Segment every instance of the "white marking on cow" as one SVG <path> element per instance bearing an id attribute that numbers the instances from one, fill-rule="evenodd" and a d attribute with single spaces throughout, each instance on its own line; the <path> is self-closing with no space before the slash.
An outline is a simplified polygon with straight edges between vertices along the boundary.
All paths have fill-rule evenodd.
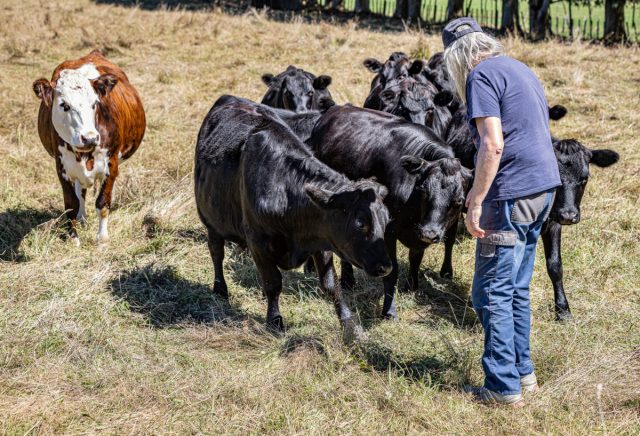
<path id="1" fill-rule="evenodd" d="M 77 216 L 77 220 L 83 223 L 87 222 L 86 220 L 85 198 L 82 194 L 83 189 L 78 180 L 76 178 L 74 185 L 76 195 L 79 200 L 79 210 Z"/>
<path id="2" fill-rule="evenodd" d="M 62 176 L 68 181 L 73 183 L 77 182 L 81 187 L 86 189 L 92 187 L 96 181 L 99 185 L 104 180 L 109 173 L 109 169 L 108 165 L 109 161 L 108 150 L 100 147 L 96 147 L 91 154 L 93 158 L 93 167 L 90 171 L 87 168 L 88 157 L 84 153 L 80 161 L 76 161 L 76 153 L 67 149 L 66 145 L 62 145 L 58 147 L 61 163 L 64 171 Z M 76 187 L 76 195 L 79 194 Z"/>
<path id="3" fill-rule="evenodd" d="M 107 208 L 104 212 L 97 208 L 96 207 L 96 212 L 98 216 L 99 220 L 98 233 L 97 237 L 97 241 L 99 244 L 108 242 L 109 239 L 107 227 L 108 227 L 109 211 Z"/>
<path id="4" fill-rule="evenodd" d="M 99 98 L 90 81 L 98 78 L 100 74 L 93 64 L 87 63 L 76 69 L 66 69 L 61 71 L 55 87 L 52 109 L 52 123 L 59 136 L 67 143 L 74 147 L 83 147 L 82 138 L 97 138 L 98 134 L 95 124 L 95 104 Z"/>

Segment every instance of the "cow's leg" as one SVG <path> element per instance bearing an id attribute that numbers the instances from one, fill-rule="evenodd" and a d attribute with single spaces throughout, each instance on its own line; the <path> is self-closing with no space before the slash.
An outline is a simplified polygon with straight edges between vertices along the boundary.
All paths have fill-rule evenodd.
<path id="1" fill-rule="evenodd" d="M 563 286 L 563 273 L 561 253 L 561 225 L 553 221 L 548 221 L 543 232 L 542 236 L 546 260 L 547 271 L 553 285 L 554 290 L 555 310 L 557 320 L 562 321 L 570 320 L 572 317 Z"/>
<path id="2" fill-rule="evenodd" d="M 422 261 L 424 254 L 424 250 L 419 250 L 409 249 L 409 271 L 408 290 L 412 291 L 414 292 L 418 290 L 419 284 L 419 272 Z"/>
<path id="3" fill-rule="evenodd" d="M 223 271 L 224 247 L 224 239 L 218 236 L 212 229 L 208 228 L 208 245 L 214 268 L 214 281 L 213 292 L 225 298 L 228 298 L 228 290 Z"/>
<path id="4" fill-rule="evenodd" d="M 78 199 L 79 203 L 79 209 L 78 213 L 76 217 L 77 221 L 82 224 L 86 224 L 86 213 L 85 204 L 86 192 L 87 190 L 83 188 L 80 184 L 78 180 L 76 180 L 74 186 L 75 194 Z"/>
<path id="5" fill-rule="evenodd" d="M 260 275 L 265 296 L 266 296 L 268 305 L 267 311 L 266 322 L 267 327 L 277 331 L 284 331 L 285 327 L 282 317 L 279 310 L 279 298 L 282 288 L 282 275 L 276 264 L 260 254 L 252 251 L 253 257 Z"/>
<path id="6" fill-rule="evenodd" d="M 343 328 L 345 342 L 362 339 L 363 334 L 362 328 L 359 323 L 354 317 L 343 299 L 342 288 L 337 280 L 337 276 L 333 262 L 333 255 L 330 251 L 314 253 L 313 258 L 318 272 L 321 289 L 331 295 L 337 315 Z"/>
<path id="7" fill-rule="evenodd" d="M 109 173 L 102 183 L 98 197 L 96 199 L 96 211 L 99 221 L 97 240 L 98 244 L 103 244 L 107 243 L 109 239 L 108 232 L 108 221 L 111 205 L 113 191 L 115 180 L 118 174 L 118 158 L 111 158 L 109 161 Z"/>
<path id="8" fill-rule="evenodd" d="M 77 247 L 81 244 L 77 233 L 77 219 L 80 207 L 80 203 L 75 191 L 73 184 L 64 178 L 62 174 L 62 168 L 58 167 L 58 177 L 63 191 L 64 205 L 67 218 L 69 222 L 68 234 L 70 239 Z"/>
<path id="9" fill-rule="evenodd" d="M 382 312 L 382 316 L 386 319 L 391 319 L 396 320 L 398 319 L 396 306 L 394 300 L 395 289 L 397 282 L 398 274 L 397 251 L 397 239 L 386 234 L 385 239 L 385 247 L 392 263 L 392 269 L 391 273 L 383 278 L 384 296 Z"/>
<path id="10" fill-rule="evenodd" d="M 309 275 L 315 272 L 315 268 L 314 261 L 312 257 L 308 257 L 304 264 L 304 272 Z"/>
<path id="11" fill-rule="evenodd" d="M 353 267 L 350 263 L 341 259 L 341 272 L 340 283 L 343 290 L 349 291 L 353 290 L 355 286 L 355 281 Z"/>
<path id="12" fill-rule="evenodd" d="M 458 220 L 456 220 L 447 230 L 445 234 L 445 241 L 444 239 L 445 250 L 443 262 L 440 272 L 440 276 L 446 278 L 453 278 L 452 257 L 452 253 L 456 238 L 458 225 Z"/>

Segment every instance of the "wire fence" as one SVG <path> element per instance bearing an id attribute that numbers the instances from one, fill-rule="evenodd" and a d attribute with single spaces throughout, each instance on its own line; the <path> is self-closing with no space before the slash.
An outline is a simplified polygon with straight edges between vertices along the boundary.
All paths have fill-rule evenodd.
<path id="1" fill-rule="evenodd" d="M 550 34 L 561 38 L 595 40 L 604 38 L 604 6 L 593 1 L 587 2 L 552 1 L 549 10 L 549 20 L 547 26 Z M 311 7 L 355 13 L 365 12 L 374 16 L 389 17 L 401 15 L 396 13 L 397 0 L 346 0 L 260 0 L 260 4 L 271 8 L 297 11 Z M 502 0 L 463 0 L 462 15 L 474 17 L 484 28 L 500 29 L 502 21 Z M 438 25 L 447 22 L 447 0 L 401 0 L 408 2 L 419 2 L 419 20 L 426 25 Z M 640 43 L 640 5 L 628 2 L 625 8 L 625 23 L 626 37 L 629 42 Z M 525 34 L 529 33 L 529 0 L 519 0 L 518 5 L 519 26 Z"/>

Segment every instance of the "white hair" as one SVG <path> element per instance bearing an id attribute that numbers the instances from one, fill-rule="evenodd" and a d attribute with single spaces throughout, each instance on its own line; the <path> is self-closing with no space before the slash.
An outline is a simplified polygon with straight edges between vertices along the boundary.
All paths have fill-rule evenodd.
<path id="1" fill-rule="evenodd" d="M 466 84 L 467 78 L 471 70 L 481 61 L 487 58 L 499 56 L 504 54 L 503 47 L 501 43 L 491 36 L 483 32 L 474 32 L 464 35 L 455 41 L 445 50 L 444 55 L 445 64 L 450 76 L 453 80 L 458 97 L 466 104 Z"/>

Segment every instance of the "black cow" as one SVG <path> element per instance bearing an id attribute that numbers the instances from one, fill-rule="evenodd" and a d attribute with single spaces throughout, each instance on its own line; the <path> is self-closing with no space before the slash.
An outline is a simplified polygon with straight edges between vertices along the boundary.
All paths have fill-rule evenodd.
<path id="1" fill-rule="evenodd" d="M 320 110 L 313 110 L 308 112 L 298 113 L 284 109 L 274 108 L 260 103 L 261 110 L 284 122 L 303 143 L 307 141 L 310 137 L 315 124 L 320 117 L 327 109 L 335 104 L 332 99 L 321 99 L 319 103 Z M 225 98 L 225 103 L 235 103 L 255 106 L 257 103 L 241 97 L 231 96 L 227 95 Z"/>
<path id="2" fill-rule="evenodd" d="M 589 149 L 573 139 L 565 140 L 554 139 L 553 146 L 558 162 L 562 185 L 556 189 L 556 196 L 549 217 L 543 226 L 541 233 L 545 252 L 547 271 L 554 288 L 555 311 L 558 320 L 567 320 L 572 318 L 563 285 L 563 276 L 561 252 L 561 226 L 577 224 L 580 220 L 580 208 L 581 202 L 589 176 L 589 163 L 602 168 L 615 164 L 619 159 L 618 153 L 609 149 L 593 150 Z"/>
<path id="3" fill-rule="evenodd" d="M 420 74 L 424 66 L 424 61 L 420 60 L 411 61 L 405 53 L 401 52 L 393 52 L 387 60 L 383 63 L 373 58 L 366 59 L 363 64 L 367 69 L 375 74 L 371 84 L 369 96 L 366 98 L 364 107 L 378 110 L 379 100 L 379 95 L 391 81 L 395 81 L 402 80 L 410 77 L 415 78 L 421 78 Z"/>
<path id="4" fill-rule="evenodd" d="M 262 75 L 263 82 L 267 85 L 268 89 L 261 103 L 276 108 L 286 109 L 299 113 L 320 109 L 320 103 L 322 99 L 326 99 L 331 100 L 331 95 L 327 87 L 331 84 L 331 76 L 323 75 L 317 77 L 313 74 L 290 65 L 285 71 L 275 76 L 272 74 L 266 74 Z"/>
<path id="5" fill-rule="evenodd" d="M 390 215 L 383 202 L 388 190 L 370 179 L 354 182 L 317 160 L 285 124 L 260 105 L 247 103 L 225 95 L 216 102 L 203 121 L 198 137 L 195 156 L 195 194 L 198 213 L 208 232 L 208 243 L 214 267 L 214 292 L 226 297 L 228 293 L 222 267 L 225 240 L 247 246 L 256 264 L 268 303 L 266 322 L 272 328 L 283 329 L 284 325 L 278 303 L 283 281 L 279 268 L 287 270 L 300 266 L 309 256 L 313 256 L 323 290 L 331 292 L 337 313 L 347 333 L 359 336 L 360 329 L 342 298 L 342 292 L 336 276 L 330 250 L 374 276 L 385 276 L 391 272 L 392 266 L 384 245 L 384 233 Z"/>
<path id="6" fill-rule="evenodd" d="M 317 122 L 308 144 L 319 159 L 351 178 L 374 177 L 390 191 L 385 201 L 393 218 L 385 233 L 385 243 L 393 264 L 393 272 L 384 278 L 384 300 L 382 312 L 384 317 L 398 318 L 394 302 L 394 291 L 398 275 L 396 245 L 398 240 L 410 249 L 410 276 L 409 287 L 417 289 L 419 269 L 425 248 L 443 239 L 447 229 L 456 225 L 472 175 L 453 156 L 453 152 L 430 130 L 422 126 L 382 112 L 346 105 L 330 108 Z M 342 282 L 345 287 L 353 287 L 354 280 L 351 265 L 342 261 Z M 443 264 L 443 269 L 451 269 L 450 251 Z"/>
<path id="7" fill-rule="evenodd" d="M 422 83 L 412 78 L 407 79 L 390 81 L 376 99 L 369 99 L 365 102 L 364 107 L 390 113 L 417 124 L 421 124 L 433 129 L 440 137 L 444 137 L 444 131 L 451 117 L 450 111 L 447 107 L 454 97 L 450 91 L 438 91 L 431 83 Z"/>

